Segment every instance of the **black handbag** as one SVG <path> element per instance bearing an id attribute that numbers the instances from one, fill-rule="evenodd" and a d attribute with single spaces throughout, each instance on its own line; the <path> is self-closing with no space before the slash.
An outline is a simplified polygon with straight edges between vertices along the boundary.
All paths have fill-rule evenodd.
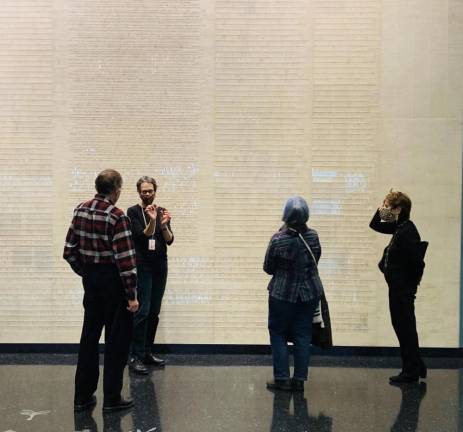
<path id="1" fill-rule="evenodd" d="M 425 264 L 424 260 L 429 243 L 426 241 L 420 241 L 418 244 L 416 249 L 417 249 L 416 253 L 417 257 L 416 268 L 416 277 L 417 285 L 419 285 L 421 281 L 423 274 L 425 266 Z"/>
<path id="2" fill-rule="evenodd" d="M 325 294 L 320 297 L 319 309 L 320 307 L 321 323 L 319 319 L 313 321 L 316 321 L 312 323 L 312 339 L 311 344 L 325 349 L 333 346 L 332 337 L 332 333 L 330 317 L 328 303 Z M 310 247 L 303 237 L 300 233 L 298 233 L 299 237 L 302 241 L 306 247 L 310 254 L 315 264 L 318 273 L 318 265 L 314 255 Z"/>
<path id="3" fill-rule="evenodd" d="M 324 294 L 320 299 L 320 306 L 323 323 L 312 323 L 312 339 L 311 344 L 325 349 L 333 347 L 331 326 L 328 303 Z"/>

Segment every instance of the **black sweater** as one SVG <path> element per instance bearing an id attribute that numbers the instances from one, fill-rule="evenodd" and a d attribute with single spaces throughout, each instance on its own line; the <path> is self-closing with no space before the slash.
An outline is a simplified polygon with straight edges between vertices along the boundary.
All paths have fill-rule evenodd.
<path id="1" fill-rule="evenodd" d="M 142 211 L 144 211 L 141 206 L 137 204 L 127 209 L 127 215 L 130 219 L 132 232 L 135 245 L 137 263 L 153 264 L 167 261 L 167 246 L 173 243 L 174 237 L 168 244 L 164 239 L 161 228 L 162 207 L 157 207 L 157 214 L 156 227 L 154 235 L 155 243 L 155 250 L 151 252 L 148 248 L 149 237 L 145 236 L 144 231 L 146 227 Z M 149 216 L 145 214 L 146 222 L 149 222 Z M 171 231 L 170 225 L 169 221 L 168 226 Z"/>
<path id="2" fill-rule="evenodd" d="M 421 274 L 420 261 L 422 261 L 419 250 L 419 245 L 421 240 L 417 229 L 413 222 L 407 218 L 399 216 L 398 222 L 382 222 L 378 210 L 373 217 L 369 226 L 374 230 L 380 233 L 387 234 L 391 234 L 392 238 L 389 244 L 384 250 L 383 256 L 378 265 L 380 269 L 384 274 L 385 278 L 389 285 L 403 285 L 411 287 L 418 285 Z"/>

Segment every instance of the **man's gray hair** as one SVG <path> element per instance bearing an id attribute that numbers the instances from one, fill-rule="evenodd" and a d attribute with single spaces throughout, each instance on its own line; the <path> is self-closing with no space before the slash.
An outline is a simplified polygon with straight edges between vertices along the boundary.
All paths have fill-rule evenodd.
<path id="1" fill-rule="evenodd" d="M 153 178 L 149 176 L 143 176 L 137 181 L 136 188 L 137 186 L 137 191 L 140 192 L 141 184 L 144 183 L 151 183 L 153 186 L 155 193 L 157 189 L 157 184 L 154 178 Z"/>
<path id="2" fill-rule="evenodd" d="M 114 190 L 122 188 L 122 178 L 119 172 L 113 169 L 107 169 L 99 173 L 95 181 L 95 188 L 99 194 L 107 195 L 111 194 Z"/>
<path id="3" fill-rule="evenodd" d="M 297 226 L 305 224 L 309 218 L 309 208 L 307 203 L 302 197 L 298 196 L 293 196 L 288 199 L 286 203 L 284 208 L 282 220 L 289 226 Z"/>

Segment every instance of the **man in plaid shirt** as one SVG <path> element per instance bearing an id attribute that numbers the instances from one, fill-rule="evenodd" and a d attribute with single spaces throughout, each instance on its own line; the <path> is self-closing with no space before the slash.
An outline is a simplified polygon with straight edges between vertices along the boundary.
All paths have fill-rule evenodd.
<path id="1" fill-rule="evenodd" d="M 75 209 L 71 225 L 68 231 L 64 251 L 64 258 L 82 279 L 84 288 L 84 316 L 75 381 L 74 411 L 81 411 L 93 407 L 96 403 L 95 392 L 97 388 L 99 373 L 99 342 L 103 327 L 105 328 L 104 385 L 104 400 L 103 411 L 108 412 L 133 407 L 133 400 L 121 398 L 124 369 L 128 359 L 133 323 L 133 314 L 138 310 L 137 291 L 137 277 L 134 245 L 128 217 L 115 205 L 119 198 L 122 186 L 122 177 L 117 171 L 109 169 L 99 174 L 95 182 L 97 193 L 94 198 L 81 204 Z"/>

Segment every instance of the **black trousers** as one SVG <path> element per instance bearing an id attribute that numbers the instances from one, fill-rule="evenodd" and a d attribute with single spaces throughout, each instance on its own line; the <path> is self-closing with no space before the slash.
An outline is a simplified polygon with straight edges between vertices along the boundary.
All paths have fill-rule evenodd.
<path id="1" fill-rule="evenodd" d="M 138 298 L 140 305 L 138 312 L 134 315 L 134 324 L 131 354 L 143 360 L 145 356 L 151 354 L 153 345 L 159 322 L 159 316 L 161 309 L 162 301 L 165 291 L 168 272 L 168 268 L 167 261 L 154 264 L 141 264 L 137 265 L 138 281 Z"/>
<path id="2" fill-rule="evenodd" d="M 415 377 L 419 376 L 421 370 L 425 368 L 424 363 L 420 356 L 419 343 L 416 325 L 415 310 L 414 303 L 415 299 L 416 287 L 411 287 L 404 285 L 395 283 L 389 285 L 389 305 L 392 324 L 399 342 L 402 360 L 402 372 Z"/>
<path id="3" fill-rule="evenodd" d="M 127 302 L 116 265 L 94 265 L 84 267 L 83 284 L 85 293 L 83 303 L 85 311 L 75 378 L 75 401 L 87 401 L 96 392 L 99 376 L 99 340 L 104 326 L 105 329 L 105 344 L 103 390 L 105 402 L 111 403 L 119 400 L 123 383 L 123 374 L 128 358 L 131 339 L 133 320 L 133 314 L 127 310 Z"/>

